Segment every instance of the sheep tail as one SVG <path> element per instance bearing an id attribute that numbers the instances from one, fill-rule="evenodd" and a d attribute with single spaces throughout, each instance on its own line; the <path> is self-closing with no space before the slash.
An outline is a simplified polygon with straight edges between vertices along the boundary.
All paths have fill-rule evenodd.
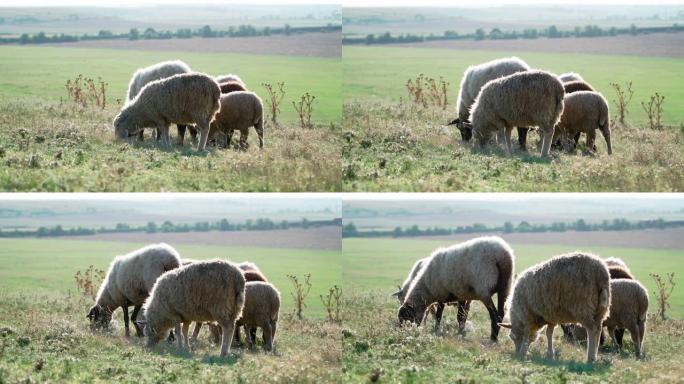
<path id="1" fill-rule="evenodd" d="M 609 289 L 603 287 L 600 292 L 599 295 L 599 304 L 601 311 L 605 310 L 607 314 L 607 312 L 610 305 L 610 294 Z"/>
<path id="2" fill-rule="evenodd" d="M 500 319 L 503 319 L 504 315 L 504 307 L 510 291 L 512 278 L 513 269 L 512 258 L 506 257 L 496 263 L 498 271 L 497 288 L 497 309 Z"/>

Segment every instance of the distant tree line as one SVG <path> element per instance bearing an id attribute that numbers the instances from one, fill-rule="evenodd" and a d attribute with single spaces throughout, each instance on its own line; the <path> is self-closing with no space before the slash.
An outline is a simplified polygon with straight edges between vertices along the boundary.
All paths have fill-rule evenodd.
<path id="1" fill-rule="evenodd" d="M 342 43 L 350 45 L 396 44 L 444 40 L 507 40 L 524 39 L 551 38 L 590 37 L 629 35 L 664 32 L 670 33 L 684 31 L 684 26 L 676 23 L 671 26 L 653 27 L 638 27 L 633 24 L 629 27 L 617 28 L 618 27 L 602 28 L 596 25 L 577 26 L 572 30 L 560 30 L 554 25 L 544 29 L 526 29 L 522 31 L 503 31 L 497 27 L 488 32 L 481 28 L 472 33 L 462 34 L 449 30 L 440 35 L 430 34 L 426 36 L 409 34 L 392 35 L 388 32 L 381 34 L 370 34 L 365 37 L 343 37 Z"/>
<path id="2" fill-rule="evenodd" d="M 120 222 L 113 227 L 88 228 L 80 226 L 69 228 L 65 228 L 61 225 L 22 230 L 17 229 L 9 231 L 0 229 L 0 238 L 45 237 L 60 237 L 89 235 L 113 233 L 176 233 L 222 231 L 226 232 L 237 231 L 260 231 L 279 230 L 295 228 L 308 229 L 329 226 L 340 226 L 342 222 L 340 218 L 329 220 L 310 220 L 303 218 L 298 221 L 290 221 L 284 220 L 277 222 L 267 218 L 261 218 L 254 220 L 247 220 L 241 223 L 233 223 L 225 219 L 214 222 L 203 221 L 192 224 L 184 223 L 175 224 L 168 220 L 161 223 L 149 222 L 145 225 L 138 225 L 134 226 Z"/>
<path id="3" fill-rule="evenodd" d="M 43 32 L 32 34 L 25 33 L 18 37 L 0 37 L 0 44 L 36 44 L 98 40 L 136 40 L 185 39 L 196 37 L 203 38 L 230 37 L 245 37 L 300 34 L 301 33 L 341 31 L 342 25 L 329 24 L 322 26 L 292 27 L 287 23 L 282 27 L 268 27 L 258 28 L 251 25 L 230 26 L 226 29 L 214 29 L 207 25 L 197 29 L 182 28 L 175 31 L 167 30 L 156 30 L 152 28 L 141 30 L 134 28 L 127 32 L 117 33 L 107 30 L 101 30 L 96 34 L 61 34 L 48 35 Z"/>
<path id="4" fill-rule="evenodd" d="M 410 237 L 478 233 L 531 233 L 577 231 L 581 232 L 598 231 L 613 231 L 672 228 L 684 226 L 684 220 L 678 221 L 666 221 L 661 218 L 654 220 L 644 220 L 631 222 L 623 218 L 618 218 L 611 220 L 604 220 L 600 223 L 588 223 L 583 219 L 579 219 L 573 222 L 556 222 L 549 224 L 532 224 L 526 221 L 515 224 L 509 221 L 505 222 L 502 226 L 489 226 L 478 223 L 468 226 L 460 226 L 453 228 L 434 227 L 424 228 L 414 225 L 406 228 L 396 227 L 392 230 L 381 230 L 359 231 L 353 221 L 343 226 L 343 237 Z"/>

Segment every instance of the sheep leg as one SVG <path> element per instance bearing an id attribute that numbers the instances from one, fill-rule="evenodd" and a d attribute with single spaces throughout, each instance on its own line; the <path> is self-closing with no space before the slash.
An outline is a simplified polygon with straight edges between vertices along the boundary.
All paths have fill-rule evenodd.
<path id="1" fill-rule="evenodd" d="M 188 349 L 190 348 L 190 344 L 188 338 L 189 329 L 191 322 L 187 321 L 189 322 L 184 322 L 182 325 L 182 337 L 184 341 L 184 343 Z"/>
<path id="2" fill-rule="evenodd" d="M 241 150 L 247 150 L 249 146 L 248 141 L 247 141 L 249 133 L 248 129 L 244 129 L 240 131 L 240 140 L 239 145 Z"/>
<path id="3" fill-rule="evenodd" d="M 184 138 L 186 131 L 187 127 L 188 126 L 180 124 L 182 125 L 177 125 L 178 139 L 178 144 L 179 146 L 183 146 L 184 142 Z"/>
<path id="4" fill-rule="evenodd" d="M 223 334 L 222 333 L 221 350 L 221 356 L 226 356 L 230 349 L 234 332 L 235 326 L 235 321 L 224 321 L 220 323 Z"/>
<path id="5" fill-rule="evenodd" d="M 217 324 L 213 323 L 208 323 L 209 328 L 212 335 L 213 342 L 216 346 L 220 343 L 221 339 L 221 329 Z"/>
<path id="6" fill-rule="evenodd" d="M 623 329 L 619 329 L 619 328 L 615 330 L 615 341 L 616 341 L 618 346 L 621 347 L 622 347 L 623 343 L 623 338 L 625 330 Z"/>
<path id="7" fill-rule="evenodd" d="M 141 305 L 137 305 L 139 306 L 134 306 L 134 309 L 131 315 L 131 320 L 136 330 L 136 336 L 139 337 L 144 337 L 144 333 L 142 329 L 137 323 L 137 317 L 142 307 Z"/>
<path id="8" fill-rule="evenodd" d="M 201 329 L 202 323 L 203 322 L 195 322 L 195 326 L 194 326 L 192 335 L 190 339 L 194 344 L 197 340 Z"/>
<path id="9" fill-rule="evenodd" d="M 541 156 L 545 157 L 549 156 L 551 144 L 552 144 L 552 140 L 554 133 L 554 125 L 549 126 L 541 127 L 541 130 L 543 134 L 542 145 L 542 151 Z"/>
<path id="10" fill-rule="evenodd" d="M 181 323 L 177 321 L 174 325 L 175 332 L 176 336 L 178 350 L 182 351 L 184 350 L 183 341 L 183 336 L 181 332 Z"/>
<path id="11" fill-rule="evenodd" d="M 237 346 L 241 346 L 240 327 L 238 326 L 236 326 L 233 338 L 233 345 L 237 347 Z M 247 333 L 247 337 L 249 338 L 249 336 Z"/>
<path id="12" fill-rule="evenodd" d="M 244 329 L 245 335 L 247 342 L 248 347 L 250 350 L 254 348 L 256 343 L 256 339 L 253 339 L 251 333 L 251 329 L 248 325 L 244 325 Z M 264 329 L 264 337 L 265 339 L 265 334 L 266 332 Z"/>
<path id="13" fill-rule="evenodd" d="M 137 139 L 138 137 L 138 141 L 144 141 L 144 129 L 142 129 L 138 132 Z"/>
<path id="14" fill-rule="evenodd" d="M 547 358 L 552 359 L 554 358 L 553 339 L 553 334 L 555 326 L 555 324 L 548 324 L 546 329 L 547 345 Z"/>
<path id="15" fill-rule="evenodd" d="M 643 341 L 645 334 L 645 322 L 643 321 L 638 321 L 638 324 L 637 324 L 639 332 L 639 341 L 640 351 L 642 350 L 643 346 Z M 643 352 L 641 352 L 641 356 L 638 357 L 643 357 Z"/>
<path id="16" fill-rule="evenodd" d="M 527 135 L 529 128 L 525 127 L 517 127 L 518 137 L 518 141 L 520 150 L 524 152 L 527 152 L 526 141 L 527 143 Z"/>
<path id="17" fill-rule="evenodd" d="M 492 299 L 490 297 L 483 300 L 482 301 L 488 311 L 490 316 L 491 326 L 491 333 L 490 337 L 491 341 L 496 342 L 498 339 L 498 335 L 500 328 L 498 324 L 500 321 L 496 308 Z"/>
<path id="18" fill-rule="evenodd" d="M 273 332 L 271 328 L 271 323 L 269 322 L 262 328 L 263 336 L 263 340 L 264 344 L 263 347 L 265 351 L 271 351 L 273 346 Z"/>
<path id="19" fill-rule="evenodd" d="M 168 124 L 164 123 L 165 124 L 160 124 L 157 129 L 158 138 L 159 138 L 163 146 L 167 147 L 170 145 L 169 126 Z"/>
<path id="20" fill-rule="evenodd" d="M 251 327 L 249 330 L 249 337 L 252 339 L 253 343 L 256 343 L 256 338 L 257 328 L 255 327 Z"/>
<path id="21" fill-rule="evenodd" d="M 598 351 L 598 347 L 601 330 L 601 326 L 600 324 L 597 326 L 591 326 L 591 327 L 584 325 L 587 330 L 588 345 L 587 356 L 587 362 L 590 363 L 594 362 L 596 359 Z"/>
<path id="22" fill-rule="evenodd" d="M 637 324 L 633 324 L 632 326 L 628 328 L 632 341 L 634 345 L 636 357 L 639 358 L 641 357 L 641 339 L 640 332 L 639 328 Z"/>
<path id="23" fill-rule="evenodd" d="M 264 140 L 264 131 L 263 120 L 260 120 L 259 122 L 255 124 L 255 129 L 257 133 L 259 141 L 259 148 L 263 150 Z"/>
<path id="24" fill-rule="evenodd" d="M 436 308 L 434 316 L 435 318 L 435 326 L 434 331 L 437 332 L 439 331 L 443 314 L 444 308 L 445 308 L 445 304 L 441 302 L 437 302 L 435 305 Z"/>
<path id="25" fill-rule="evenodd" d="M 465 326 L 468 314 L 469 309 L 470 301 L 457 301 L 457 314 L 458 330 L 459 334 L 464 335 L 465 333 Z"/>
<path id="26" fill-rule="evenodd" d="M 506 126 L 505 129 L 504 134 L 504 138 L 506 145 L 508 155 L 510 156 L 513 154 L 512 145 L 511 135 L 512 133 L 512 127 L 511 127 Z"/>
<path id="27" fill-rule="evenodd" d="M 121 306 L 122 308 L 124 319 L 125 331 L 125 335 L 127 338 L 130 337 L 129 323 L 128 306 L 127 304 L 123 304 L 125 305 Z"/>
<path id="28" fill-rule="evenodd" d="M 576 149 L 577 146 L 581 135 L 581 132 L 577 132 L 574 137 L 574 145 L 573 150 Z"/>
<path id="29" fill-rule="evenodd" d="M 205 150 L 208 139 L 209 131 L 209 125 L 208 123 L 204 123 L 202 124 L 198 124 L 198 126 L 200 130 L 200 139 L 198 145 L 198 151 L 203 151 Z"/>

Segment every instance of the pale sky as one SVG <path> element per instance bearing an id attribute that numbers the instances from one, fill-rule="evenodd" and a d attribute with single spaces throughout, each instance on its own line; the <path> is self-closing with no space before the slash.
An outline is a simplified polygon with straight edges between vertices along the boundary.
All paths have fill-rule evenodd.
<path id="1" fill-rule="evenodd" d="M 196 2 L 189 0 L 101 0 L 97 1 L 89 0 L 0 0 L 0 6 L 123 6 L 171 4 L 259 4 L 340 4 L 347 7 L 380 7 L 384 6 L 391 7 L 401 6 L 424 7 L 438 6 L 453 7 L 483 7 L 507 5 L 521 5 L 578 4 L 589 5 L 604 4 L 657 5 L 661 4 L 674 5 L 684 5 L 684 0 L 661 0 L 645 2 L 644 0 L 509 0 L 480 0 L 476 1 L 468 0 L 463 1 L 457 0 L 339 0 L 222 0 L 203 0 Z"/>

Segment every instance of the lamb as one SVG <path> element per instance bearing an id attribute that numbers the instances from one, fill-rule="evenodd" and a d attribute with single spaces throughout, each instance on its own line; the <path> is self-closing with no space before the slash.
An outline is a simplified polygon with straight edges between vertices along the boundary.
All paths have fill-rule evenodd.
<path id="1" fill-rule="evenodd" d="M 225 82 L 219 83 L 222 95 L 223 94 L 225 94 L 238 91 L 247 91 L 247 90 L 243 83 L 236 81 L 227 81 L 229 82 Z"/>
<path id="2" fill-rule="evenodd" d="M 566 82 L 562 85 L 564 86 L 565 94 L 567 95 L 574 92 L 581 91 L 594 91 L 594 88 L 588 83 L 584 81 L 580 80 Z M 573 150 L 577 146 L 581 133 L 579 132 L 574 135 L 574 145 Z M 554 141 L 553 148 L 558 149 L 562 148 L 562 144 L 560 140 Z"/>
<path id="3" fill-rule="evenodd" d="M 509 323 L 500 324 L 511 330 L 509 337 L 514 341 L 516 353 L 519 357 L 524 358 L 530 344 L 538 338 L 539 331 L 545 324 L 548 347 L 547 356 L 551 358 L 554 356 L 552 335 L 556 324 L 579 322 L 588 330 L 588 341 L 587 362 L 595 361 L 598 349 L 598 344 L 603 321 L 607 317 L 611 299 L 610 278 L 606 264 L 599 258 L 588 253 L 577 252 L 558 256 L 529 268 L 520 274 L 514 286 L 509 307 Z"/>
<path id="4" fill-rule="evenodd" d="M 411 284 L 422 268 L 428 263 L 430 258 L 428 257 L 416 261 L 409 274 L 400 287 L 398 291 L 393 293 L 391 296 L 395 297 L 402 303 Z M 457 318 L 459 326 L 459 332 L 463 334 L 465 327 L 465 321 L 468 315 L 470 305 L 470 301 L 460 301 L 456 303 L 457 307 Z M 445 303 L 438 302 L 428 308 L 430 312 L 435 318 L 435 330 L 438 330 L 440 326 L 443 313 L 445 307 Z"/>
<path id="5" fill-rule="evenodd" d="M 513 126 L 539 126 L 543 134 L 542 147 L 542 156 L 548 156 L 555 127 L 563 111 L 563 104 L 564 90 L 562 84 L 555 75 L 547 72 L 534 70 L 516 73 L 505 77 L 490 81 L 483 87 L 471 109 L 471 117 L 474 134 L 480 147 L 484 147 L 488 141 L 491 134 L 505 127 L 505 138 L 508 154 L 512 154 L 511 141 L 511 131 Z"/>
<path id="6" fill-rule="evenodd" d="M 179 60 L 174 61 L 164 61 L 148 67 L 138 69 L 133 75 L 130 81 L 126 98 L 126 103 L 132 101 L 139 93 L 144 86 L 150 82 L 172 76 L 178 74 L 193 72 L 187 64 Z M 184 125 L 178 125 L 179 142 L 182 146 L 186 128 L 189 128 L 193 139 L 196 137 L 197 132 L 194 127 L 187 127 Z M 138 136 L 139 140 L 143 141 L 143 131 L 141 130 Z M 157 140 L 161 139 L 161 133 L 157 130 Z"/>
<path id="7" fill-rule="evenodd" d="M 167 244 L 161 243 L 147 246 L 124 255 L 115 257 L 111 263 L 106 276 L 99 288 L 94 305 L 90 309 L 87 315 L 92 327 L 107 327 L 111 320 L 113 311 L 120 306 L 123 311 L 126 338 L 130 336 L 128 310 L 128 306 L 135 306 L 130 319 L 133 323 L 138 337 L 144 336 L 142 330 L 136 322 L 139 311 L 158 277 L 167 271 L 177 268 L 181 265 L 181 260 L 177 251 Z"/>
<path id="8" fill-rule="evenodd" d="M 472 127 L 470 117 L 471 108 L 479 93 L 483 86 L 490 81 L 496 79 L 516 73 L 530 70 L 529 65 L 519 58 L 515 57 L 503 58 L 490 61 L 473 66 L 469 66 L 464 73 L 461 81 L 457 104 L 457 118 L 448 124 L 451 125 L 456 125 L 460 132 L 463 141 L 469 141 L 472 136 Z M 518 127 L 518 137 L 520 148 L 526 151 L 526 137 L 528 128 Z"/>
<path id="9" fill-rule="evenodd" d="M 616 279 L 611 281 L 611 304 L 608 318 L 604 322 L 613 341 L 613 347 L 619 351 L 622 347 L 622 338 L 617 337 L 619 331 L 624 332 L 625 329 L 629 331 L 635 347 L 635 353 L 637 358 L 642 357 L 642 346 L 645 333 L 645 324 L 649 301 L 647 290 L 638 281 L 627 279 Z"/>
<path id="10" fill-rule="evenodd" d="M 491 340 L 497 341 L 499 329 L 498 323 L 503 318 L 504 306 L 511 284 L 514 267 L 514 254 L 509 245 L 500 237 L 479 237 L 450 247 L 437 249 L 412 281 L 398 314 L 399 322 L 410 321 L 420 326 L 423 321 L 427 308 L 435 302 L 446 302 L 472 300 L 481 300 L 489 312 L 491 323 Z M 498 310 L 491 297 L 495 292 L 498 297 Z"/>
<path id="11" fill-rule="evenodd" d="M 584 80 L 579 74 L 572 72 L 569 72 L 559 75 L 559 79 L 564 83 L 567 83 L 573 81 L 584 81 Z"/>
<path id="12" fill-rule="evenodd" d="M 600 130 L 606 142 L 608 155 L 612 154 L 609 110 L 607 101 L 600 93 L 588 91 L 579 91 L 564 96 L 564 109 L 560 120 L 556 126 L 554 134 L 554 142 L 560 138 L 563 142 L 567 142 L 578 133 L 583 132 L 587 134 L 587 140 L 586 145 L 587 149 L 593 151 L 595 148 L 594 142 L 596 137 L 596 128 Z"/>
<path id="13" fill-rule="evenodd" d="M 263 106 L 262 101 L 254 92 L 238 91 L 222 95 L 220 98 L 221 110 L 216 116 L 216 118 L 211 125 L 211 136 L 218 135 L 219 132 L 225 135 L 225 147 L 229 146 L 234 131 L 240 131 L 240 148 L 244 150 L 248 148 L 247 138 L 250 126 L 254 126 L 258 135 L 259 141 L 259 148 L 263 150 L 263 137 L 264 133 L 263 120 Z"/>
<path id="14" fill-rule="evenodd" d="M 135 98 L 124 106 L 113 122 L 115 130 L 116 137 L 122 139 L 137 135 L 144 126 L 155 126 L 161 133 L 161 140 L 164 145 L 170 145 L 169 128 L 169 123 L 196 124 L 200 129 L 200 141 L 197 150 L 204 150 L 207 141 L 210 125 L 219 109 L 220 88 L 218 83 L 212 78 L 204 74 L 196 73 L 180 74 L 151 82 L 144 86 Z"/>
<path id="15" fill-rule="evenodd" d="M 196 262 L 168 272 L 159 277 L 144 305 L 146 321 L 145 332 L 148 338 L 148 347 L 154 346 L 169 333 L 170 328 L 175 327 L 179 350 L 188 346 L 188 329 L 191 321 L 217 321 L 223 330 L 223 336 L 221 346 L 221 356 L 225 356 L 230 348 L 236 320 L 241 316 L 245 301 L 245 280 L 242 273 L 236 265 L 219 259 Z"/>
<path id="16" fill-rule="evenodd" d="M 276 332 L 280 303 L 280 294 L 276 287 L 270 283 L 257 281 L 246 283 L 246 296 L 244 309 L 241 318 L 236 322 L 237 326 L 244 326 L 248 341 L 249 348 L 252 348 L 256 340 L 256 327 L 262 328 L 264 350 L 268 351 L 272 350 Z"/>

